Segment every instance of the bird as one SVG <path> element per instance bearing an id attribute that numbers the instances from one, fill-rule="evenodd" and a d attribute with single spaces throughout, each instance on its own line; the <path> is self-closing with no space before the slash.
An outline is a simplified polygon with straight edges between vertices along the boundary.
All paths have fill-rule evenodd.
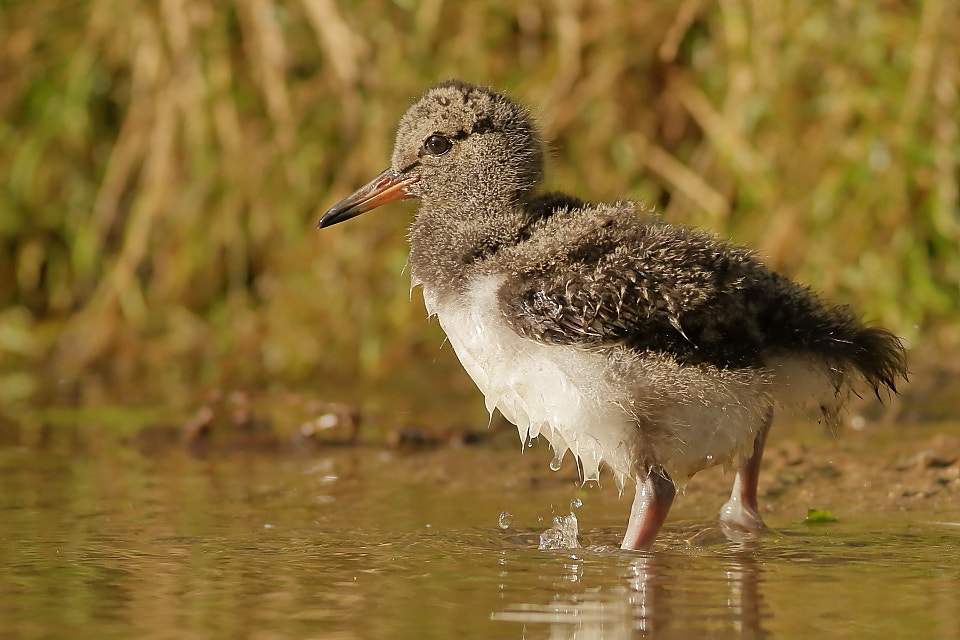
<path id="1" fill-rule="evenodd" d="M 323 229 L 395 200 L 416 199 L 421 202 L 409 229 L 411 286 L 420 286 L 428 315 L 436 316 L 463 367 L 483 394 L 491 416 L 495 409 L 516 426 L 523 442 L 543 435 L 554 450 L 554 469 L 570 451 L 583 481 L 598 480 L 601 469 L 609 470 L 621 492 L 632 481 L 636 489 L 621 549 L 649 550 L 660 531 L 676 495 L 698 471 L 718 465 L 735 471 L 732 492 L 718 514 L 722 526 L 750 533 L 765 529 L 758 505 L 758 478 L 766 439 L 777 407 L 813 405 L 831 420 L 860 385 L 897 394 L 897 382 L 908 377 L 903 341 L 887 329 L 865 323 L 853 308 L 825 300 L 818 293 L 768 268 L 755 252 L 701 230 L 664 222 L 654 210 L 627 200 L 603 203 L 543 190 L 545 144 L 529 111 L 510 97 L 491 88 L 455 79 L 432 85 L 400 118 L 389 168 L 324 213 L 317 226 Z"/>

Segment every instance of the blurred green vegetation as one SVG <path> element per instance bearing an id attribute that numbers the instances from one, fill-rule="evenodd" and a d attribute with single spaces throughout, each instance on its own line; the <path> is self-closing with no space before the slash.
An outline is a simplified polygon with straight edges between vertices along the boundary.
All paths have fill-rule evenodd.
<path id="1" fill-rule="evenodd" d="M 436 80 L 456 76 L 504 89 L 534 110 L 552 147 L 549 184 L 595 200 L 629 197 L 655 204 L 671 222 L 704 226 L 759 249 L 775 267 L 849 303 L 917 344 L 948 350 L 960 345 L 960 214 L 958 208 L 960 149 L 960 7 L 950 0 L 806 3 L 769 0 L 590 2 L 585 0 L 395 1 L 159 0 L 153 2 L 2 0 L 0 9 L 0 404 L 36 399 L 50 381 L 95 380 L 138 392 L 230 383 L 308 387 L 343 398 L 385 384 L 417 385 L 423 375 L 448 376 L 453 395 L 471 386 L 410 294 L 404 269 L 411 206 L 397 205 L 320 234 L 313 226 L 322 211 L 387 166 L 395 123 L 409 102 Z"/>

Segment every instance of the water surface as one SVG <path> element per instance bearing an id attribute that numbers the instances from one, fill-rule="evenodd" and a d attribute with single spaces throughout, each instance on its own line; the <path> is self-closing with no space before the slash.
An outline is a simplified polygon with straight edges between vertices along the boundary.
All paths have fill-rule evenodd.
<path id="1" fill-rule="evenodd" d="M 654 551 L 645 554 L 616 550 L 630 502 L 612 487 L 577 489 L 570 473 L 546 471 L 549 454 L 484 447 L 409 452 L 373 447 L 341 447 L 306 455 L 220 453 L 197 457 L 176 448 L 147 455 L 130 446 L 98 451 L 63 436 L 50 447 L 0 446 L 0 635 L 4 638 L 492 638 L 913 637 L 960 638 L 960 513 L 949 509 L 887 513 L 858 512 L 835 523 L 806 525 L 790 509 L 767 519 L 773 530 L 758 540 L 731 542 L 715 526 L 716 495 L 681 496 Z M 572 498 L 579 498 L 580 549 L 539 550 L 536 545 L 554 517 L 568 515 Z"/>

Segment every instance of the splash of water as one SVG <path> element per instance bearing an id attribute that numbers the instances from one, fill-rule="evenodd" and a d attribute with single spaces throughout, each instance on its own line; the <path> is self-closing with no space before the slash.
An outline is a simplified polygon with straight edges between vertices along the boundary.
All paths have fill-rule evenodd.
<path id="1" fill-rule="evenodd" d="M 578 522 L 575 514 L 571 513 L 566 516 L 555 516 L 553 522 L 553 526 L 541 533 L 539 548 L 543 550 L 546 549 L 575 549 L 580 548 L 578 537 Z"/>
<path id="2" fill-rule="evenodd" d="M 575 496 L 570 502 L 570 515 L 553 517 L 553 526 L 541 533 L 539 549 L 575 549 L 580 548 L 578 537 L 578 520 L 574 511 L 582 505 L 582 500 Z"/>

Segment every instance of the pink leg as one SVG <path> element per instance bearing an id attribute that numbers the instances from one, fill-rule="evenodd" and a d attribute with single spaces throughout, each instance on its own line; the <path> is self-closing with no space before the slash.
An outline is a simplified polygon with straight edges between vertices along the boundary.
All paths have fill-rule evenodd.
<path id="1" fill-rule="evenodd" d="M 767 412 L 762 425 L 756 436 L 752 455 L 742 463 L 738 468 L 730 498 L 723 506 L 720 511 L 719 518 L 722 524 L 750 531 L 761 531 L 765 526 L 759 513 L 757 500 L 758 480 L 765 443 L 771 426 L 773 411 L 771 407 Z"/>
<path id="2" fill-rule="evenodd" d="M 636 492 L 626 532 L 621 547 L 622 549 L 637 550 L 646 549 L 651 546 L 659 531 L 671 506 L 676 490 L 672 481 L 655 472 L 651 472 L 642 482 L 638 480 Z"/>

